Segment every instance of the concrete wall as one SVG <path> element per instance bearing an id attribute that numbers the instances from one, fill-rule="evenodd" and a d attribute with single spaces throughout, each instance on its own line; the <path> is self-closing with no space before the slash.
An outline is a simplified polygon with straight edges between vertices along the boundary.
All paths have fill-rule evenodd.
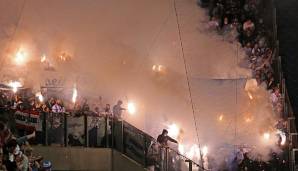
<path id="1" fill-rule="evenodd" d="M 132 160 L 127 157 L 116 151 L 113 152 L 114 155 L 112 155 L 112 150 L 105 148 L 97 148 L 99 149 L 94 148 L 72 147 L 51 147 L 37 146 L 33 148 L 35 153 L 43 156 L 45 160 L 50 160 L 53 164 L 53 170 L 82 170 L 87 171 L 85 170 L 100 171 L 144 171 L 145 169 L 141 166 Z M 113 162 L 112 161 L 113 156 L 113 158 Z"/>

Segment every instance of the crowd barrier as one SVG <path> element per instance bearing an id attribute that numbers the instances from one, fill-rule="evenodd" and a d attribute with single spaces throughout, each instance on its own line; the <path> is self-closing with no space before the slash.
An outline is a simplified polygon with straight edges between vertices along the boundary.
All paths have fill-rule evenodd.
<path id="1" fill-rule="evenodd" d="M 154 167 L 162 171 L 180 171 L 184 166 L 184 170 L 191 170 L 194 168 L 205 170 L 205 169 L 195 162 L 179 153 L 178 150 L 167 147 L 163 147 L 158 144 L 154 138 L 125 121 L 113 119 L 112 117 L 91 115 L 85 114 L 78 116 L 68 113 L 57 113 L 40 111 L 40 119 L 41 129 L 37 130 L 37 135 L 35 144 L 42 144 L 45 146 L 80 147 L 101 148 L 110 148 L 121 152 L 141 165 L 145 168 Z"/>

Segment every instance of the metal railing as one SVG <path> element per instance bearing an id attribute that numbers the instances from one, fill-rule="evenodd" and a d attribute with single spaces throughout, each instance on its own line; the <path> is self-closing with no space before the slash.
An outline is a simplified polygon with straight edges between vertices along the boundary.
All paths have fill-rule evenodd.
<path id="1" fill-rule="evenodd" d="M 178 151 L 169 147 L 164 147 L 159 145 L 154 138 L 125 121 L 111 118 L 113 117 L 103 116 L 98 116 L 86 114 L 75 116 L 70 113 L 41 112 L 42 126 L 41 134 L 42 138 L 37 138 L 41 141 L 36 143 L 45 145 L 46 146 L 57 146 L 68 147 L 70 146 L 75 147 L 79 146 L 83 147 L 100 148 L 111 148 L 120 152 L 137 162 L 145 168 L 153 167 L 157 170 L 164 171 L 174 171 L 186 170 L 192 170 L 196 168 L 199 170 L 206 170 L 197 163 L 179 153 Z"/>

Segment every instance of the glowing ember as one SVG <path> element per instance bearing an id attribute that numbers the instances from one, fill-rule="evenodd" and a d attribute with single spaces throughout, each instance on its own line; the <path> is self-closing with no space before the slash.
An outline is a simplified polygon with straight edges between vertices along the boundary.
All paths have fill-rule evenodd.
<path id="1" fill-rule="evenodd" d="M 46 56 L 44 55 L 42 55 L 41 59 L 41 63 L 44 63 L 46 60 Z"/>
<path id="2" fill-rule="evenodd" d="M 19 87 L 22 87 L 21 83 L 17 81 L 11 81 L 8 85 L 11 87 L 13 92 L 16 93 Z"/>
<path id="3" fill-rule="evenodd" d="M 264 140 L 268 141 L 270 138 L 270 133 L 266 132 L 263 134 L 263 136 Z"/>
<path id="4" fill-rule="evenodd" d="M 253 120 L 252 117 L 245 117 L 245 122 L 248 123 L 249 123 Z"/>
<path id="5" fill-rule="evenodd" d="M 135 114 L 136 110 L 135 104 L 133 102 L 129 102 L 127 105 L 127 107 L 129 114 Z"/>
<path id="6" fill-rule="evenodd" d="M 78 93 L 76 87 L 77 86 L 74 86 L 73 91 L 72 97 L 72 101 L 75 105 L 77 97 Z"/>
<path id="7" fill-rule="evenodd" d="M 156 72 L 160 72 L 164 70 L 164 66 L 162 65 L 153 65 L 152 68 L 153 71 Z"/>
<path id="8" fill-rule="evenodd" d="M 158 71 L 162 71 L 163 66 L 161 65 L 158 66 Z"/>
<path id="9" fill-rule="evenodd" d="M 172 124 L 168 126 L 168 132 L 169 136 L 175 139 L 177 138 L 180 132 L 180 128 L 175 124 Z"/>
<path id="10" fill-rule="evenodd" d="M 222 121 L 224 116 L 223 115 L 222 113 L 218 118 L 219 121 Z"/>
<path id="11" fill-rule="evenodd" d="M 39 100 L 41 102 L 43 102 L 43 97 L 41 93 L 42 92 L 39 92 L 35 94 L 36 98 L 37 96 Z"/>
<path id="12" fill-rule="evenodd" d="M 208 152 L 208 147 L 207 146 L 203 146 L 202 150 L 202 154 L 203 156 L 207 156 Z"/>
<path id="13" fill-rule="evenodd" d="M 21 50 L 19 50 L 16 54 L 15 59 L 14 60 L 17 65 L 23 65 L 26 61 L 27 54 L 25 52 Z"/>
<path id="14" fill-rule="evenodd" d="M 152 68 L 153 71 L 156 71 L 157 66 L 155 65 L 153 65 Z"/>
<path id="15" fill-rule="evenodd" d="M 253 100 L 253 97 L 251 93 L 249 92 L 247 92 L 248 96 L 250 99 L 251 100 Z"/>

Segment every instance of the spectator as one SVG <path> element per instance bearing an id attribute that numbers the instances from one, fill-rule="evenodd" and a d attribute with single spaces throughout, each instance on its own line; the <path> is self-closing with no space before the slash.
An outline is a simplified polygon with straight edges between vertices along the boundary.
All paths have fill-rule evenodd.
<path id="1" fill-rule="evenodd" d="M 163 146 L 164 147 L 168 146 L 168 141 L 170 141 L 174 143 L 178 143 L 177 141 L 172 138 L 168 136 L 168 131 L 165 129 L 163 129 L 162 134 L 159 135 L 157 139 L 157 142 Z"/>
<path id="2" fill-rule="evenodd" d="M 115 119 L 119 120 L 122 119 L 122 111 L 127 109 L 121 107 L 121 105 L 124 103 L 120 100 L 119 99 L 116 105 L 114 105 L 113 110 L 113 114 Z"/>

